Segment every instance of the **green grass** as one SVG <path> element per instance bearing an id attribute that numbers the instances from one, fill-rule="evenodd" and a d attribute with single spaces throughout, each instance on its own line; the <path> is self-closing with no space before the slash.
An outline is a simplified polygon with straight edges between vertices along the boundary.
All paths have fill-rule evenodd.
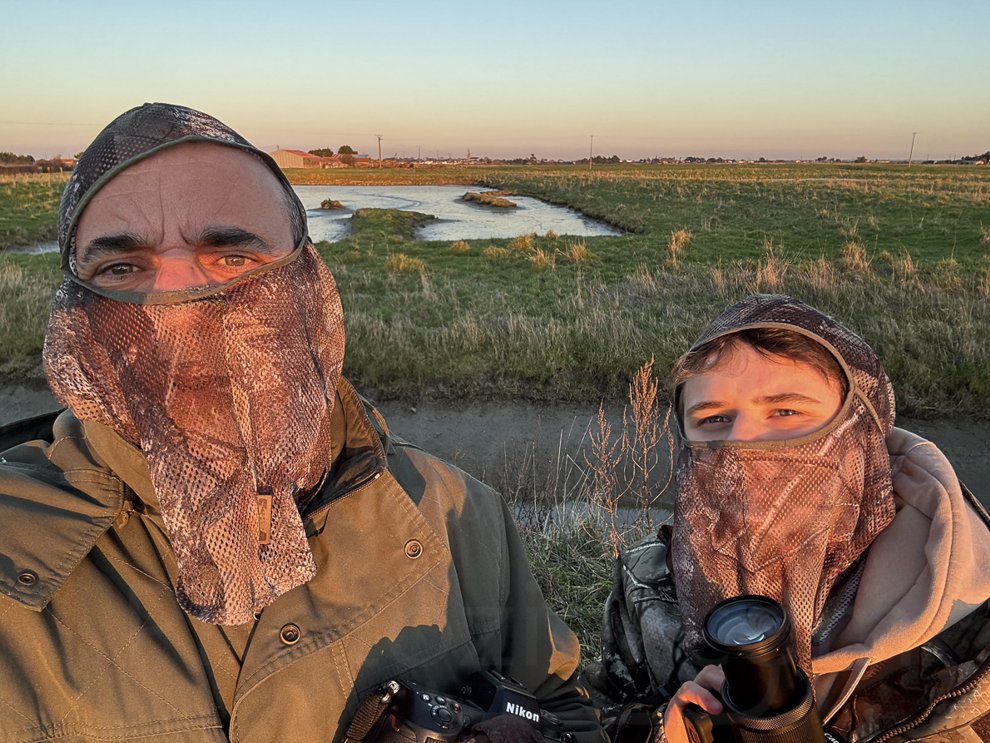
<path id="1" fill-rule="evenodd" d="M 950 256 L 965 264 L 990 254 L 990 167 L 822 164 L 636 165 L 601 166 L 592 170 L 578 166 L 486 166 L 410 169 L 289 170 L 290 179 L 299 183 L 421 184 L 438 183 L 481 184 L 513 194 L 533 196 L 556 204 L 567 205 L 638 235 L 655 249 L 666 249 L 671 234 L 684 228 L 694 236 L 683 259 L 702 263 L 739 258 L 759 259 L 768 240 L 796 259 L 838 258 L 845 243 L 856 238 L 871 254 L 908 252 L 915 261 L 932 263 Z"/>
<path id="2" fill-rule="evenodd" d="M 58 284 L 61 274 L 57 255 L 0 255 L 0 381 L 43 380 L 40 362 L 43 339 L 54 287 Z"/>
<path id="3" fill-rule="evenodd" d="M 990 225 L 990 170 L 974 168 L 816 165 L 619 167 L 592 170 L 554 167 L 296 171 L 323 181 L 477 182 L 578 207 L 632 231 L 623 237 L 520 236 L 509 240 L 467 240 L 457 244 L 415 240 L 415 230 L 429 215 L 370 209 L 357 210 L 349 239 L 319 247 L 340 284 L 348 336 L 345 372 L 359 387 L 378 397 L 486 398 L 592 402 L 622 399 L 632 371 L 653 355 L 664 370 L 720 309 L 754 291 L 788 292 L 834 315 L 864 335 L 886 362 L 903 412 L 925 417 L 963 416 L 986 418 L 990 409 L 990 248 L 985 225 Z M 0 314 L 0 374 L 6 382 L 37 374 L 43 309 L 25 312 L 7 305 L 45 308 L 57 279 L 56 256 L 0 255 L 0 271 L 10 275 Z"/>
<path id="4" fill-rule="evenodd" d="M 52 175 L 32 175 L 0 176 L 0 249 L 31 244 L 56 239 L 56 225 L 55 214 L 67 176 L 62 174 Z"/>

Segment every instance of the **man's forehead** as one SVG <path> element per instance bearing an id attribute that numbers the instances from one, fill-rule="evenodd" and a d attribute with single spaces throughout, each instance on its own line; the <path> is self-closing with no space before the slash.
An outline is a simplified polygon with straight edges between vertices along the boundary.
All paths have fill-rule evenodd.
<path id="1" fill-rule="evenodd" d="M 211 142 L 185 142 L 164 148 L 126 167 L 109 180 L 108 184 L 116 182 L 122 178 L 182 170 L 197 166 L 205 170 L 214 169 L 225 171 L 241 170 L 252 173 L 269 181 L 275 187 L 280 187 L 277 178 L 259 158 L 244 150 Z"/>

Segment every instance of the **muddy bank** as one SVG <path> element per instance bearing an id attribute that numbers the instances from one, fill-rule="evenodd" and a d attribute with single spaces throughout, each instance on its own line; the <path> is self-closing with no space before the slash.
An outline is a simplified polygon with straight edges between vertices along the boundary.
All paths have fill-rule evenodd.
<path id="1" fill-rule="evenodd" d="M 414 403 L 393 401 L 380 404 L 380 409 L 394 433 L 494 484 L 510 483 L 523 477 L 535 477 L 541 482 L 548 472 L 584 465 L 583 449 L 587 444 L 589 431 L 596 421 L 597 409 L 591 405 L 538 405 L 523 403 L 439 403 L 429 401 Z M 950 458 L 961 478 L 984 502 L 990 505 L 990 424 L 978 422 L 900 420 L 897 424 L 935 442 Z M 39 387 L 12 386 L 0 388 L 0 424 L 58 408 L 48 390 Z M 621 408 L 608 411 L 613 423 L 618 423 Z"/>

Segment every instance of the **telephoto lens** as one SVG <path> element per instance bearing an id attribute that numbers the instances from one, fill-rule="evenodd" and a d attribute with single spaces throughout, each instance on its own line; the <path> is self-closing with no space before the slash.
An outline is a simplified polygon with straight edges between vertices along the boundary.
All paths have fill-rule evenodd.
<path id="1" fill-rule="evenodd" d="M 731 737 L 717 731 L 723 726 L 715 725 L 711 741 L 732 740 L 748 743 L 812 743 L 826 741 L 808 678 L 796 664 L 791 646 L 792 631 L 788 616 L 779 603 L 765 596 L 738 596 L 718 603 L 707 615 L 704 627 L 705 641 L 721 665 L 726 677 L 721 693 Z M 689 728 L 699 741 L 709 737 Z"/>

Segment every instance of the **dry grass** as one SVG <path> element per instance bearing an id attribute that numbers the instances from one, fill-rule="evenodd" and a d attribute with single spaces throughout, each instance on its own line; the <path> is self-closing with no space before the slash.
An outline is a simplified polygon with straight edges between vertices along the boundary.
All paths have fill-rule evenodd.
<path id="1" fill-rule="evenodd" d="M 823 292 L 830 287 L 835 285 L 836 278 L 833 264 L 824 258 L 824 256 L 820 256 L 817 260 L 811 263 L 807 268 L 809 281 L 816 291 Z"/>
<path id="2" fill-rule="evenodd" d="M 920 287 L 920 281 L 918 273 L 918 269 L 910 253 L 904 251 L 898 256 L 892 258 L 891 265 L 894 277 L 904 286 L 909 287 Z"/>
<path id="3" fill-rule="evenodd" d="M 990 246 L 990 227 L 986 227 L 982 225 L 980 227 L 980 244 L 984 246 Z"/>
<path id="4" fill-rule="evenodd" d="M 652 359 L 637 370 L 628 386 L 627 402 L 618 421 L 613 424 L 602 405 L 597 418 L 582 435 L 581 461 L 560 453 L 545 471 L 540 471 L 527 453 L 498 485 L 514 508 L 534 573 L 551 607 L 572 627 L 585 647 L 595 647 L 601 630 L 601 608 L 610 589 L 612 565 L 619 553 L 656 529 L 657 520 L 666 520 L 671 512 L 672 453 L 673 441 L 669 425 L 669 411 L 660 403 L 659 384 Z"/>
<path id="5" fill-rule="evenodd" d="M 962 279 L 960 271 L 960 264 L 954 258 L 950 257 L 938 262 L 935 267 L 934 278 L 937 286 L 944 289 L 960 289 L 962 286 Z"/>
<path id="6" fill-rule="evenodd" d="M 583 264 L 592 263 L 597 260 L 597 256 L 588 249 L 587 244 L 583 242 L 573 243 L 568 246 L 567 250 L 563 255 L 569 262 L 577 264 Z"/>
<path id="7" fill-rule="evenodd" d="M 552 270 L 555 266 L 555 255 L 538 247 L 528 258 L 535 270 L 542 271 Z"/>
<path id="8" fill-rule="evenodd" d="M 764 258 L 757 263 L 756 280 L 756 285 L 759 292 L 778 292 L 784 284 L 784 279 L 789 267 L 788 262 L 776 254 L 772 241 L 766 239 Z"/>
<path id="9" fill-rule="evenodd" d="M 871 268 L 865 247 L 859 242 L 855 240 L 851 240 L 842 247 L 841 256 L 842 264 L 847 268 L 853 271 L 864 274 L 870 272 Z"/>
<path id="10" fill-rule="evenodd" d="M 535 244 L 535 234 L 527 234 L 518 236 L 510 240 L 507 246 L 509 250 L 518 251 L 529 251 L 533 249 Z"/>
<path id="11" fill-rule="evenodd" d="M 421 259 L 413 258 L 403 253 L 394 253 L 387 258 L 385 264 L 387 269 L 394 273 L 422 273 L 426 271 L 426 263 Z"/>
<path id="12" fill-rule="evenodd" d="M 668 245 L 669 256 L 668 259 L 671 266 L 676 267 L 680 257 L 692 240 L 693 236 L 691 232 L 683 228 L 671 232 L 670 239 Z"/>
<path id="13" fill-rule="evenodd" d="M 509 250 L 505 248 L 493 245 L 485 248 L 482 252 L 483 257 L 488 260 L 495 262 L 504 261 L 512 257 Z"/>
<path id="14" fill-rule="evenodd" d="M 459 240 L 452 243 L 450 247 L 450 252 L 457 254 L 465 254 L 471 252 L 471 247 L 465 240 Z"/>

